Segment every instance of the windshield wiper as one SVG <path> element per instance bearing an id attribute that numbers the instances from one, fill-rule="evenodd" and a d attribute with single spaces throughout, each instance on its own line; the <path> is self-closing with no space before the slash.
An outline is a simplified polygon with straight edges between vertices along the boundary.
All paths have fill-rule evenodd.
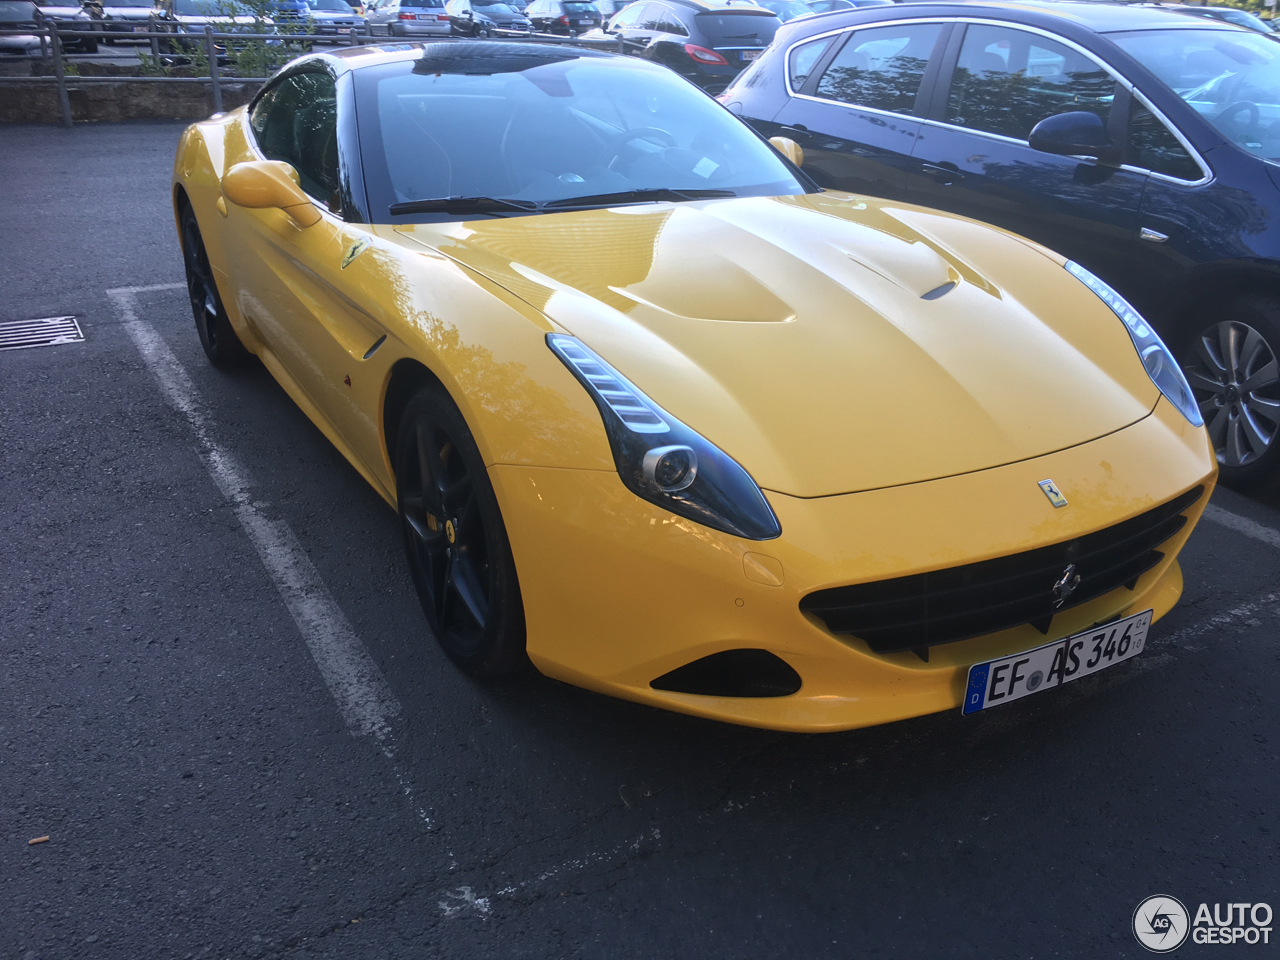
<path id="1" fill-rule="evenodd" d="M 538 204 L 532 201 L 496 198 L 483 196 L 465 197 L 459 196 L 416 200 L 392 204 L 388 210 L 391 215 L 402 215 L 439 212 L 450 214 L 463 214 L 476 213 L 499 215 L 503 211 L 513 211 L 526 212 L 538 210 Z"/>
<path id="2" fill-rule="evenodd" d="M 728 198 L 737 196 L 736 191 L 724 189 L 698 189 L 678 190 L 666 188 L 642 189 L 577 197 L 548 201 L 542 204 L 543 209 L 589 206 L 610 206 L 641 202 L 680 201 L 720 198 Z"/>

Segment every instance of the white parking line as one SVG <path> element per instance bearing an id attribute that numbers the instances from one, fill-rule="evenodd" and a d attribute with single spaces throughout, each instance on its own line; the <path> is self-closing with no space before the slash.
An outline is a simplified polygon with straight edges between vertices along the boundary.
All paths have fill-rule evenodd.
<path id="1" fill-rule="evenodd" d="M 1280 531 L 1245 517 L 1233 513 L 1209 503 L 1204 510 L 1204 518 L 1276 548 L 1280 550 Z"/>
<path id="2" fill-rule="evenodd" d="M 390 723 L 402 707 L 286 522 L 264 515 L 265 504 L 251 501 L 249 475 L 214 438 L 206 410 L 190 377 L 152 325 L 137 316 L 137 294 L 181 289 L 182 283 L 107 290 L 127 330 L 170 404 L 185 417 L 197 440 L 197 452 L 217 488 L 230 503 L 301 634 L 351 733 L 375 738 L 388 758 L 394 758 L 394 743 Z M 407 797 L 413 795 L 407 777 L 397 767 L 396 776 Z M 418 815 L 429 824 L 431 819 L 415 804 Z"/>

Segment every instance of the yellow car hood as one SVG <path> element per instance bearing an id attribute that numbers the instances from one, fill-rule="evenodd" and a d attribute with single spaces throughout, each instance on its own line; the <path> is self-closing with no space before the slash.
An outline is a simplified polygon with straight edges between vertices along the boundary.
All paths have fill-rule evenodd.
<path id="1" fill-rule="evenodd" d="M 905 484 L 995 467 L 1078 445 L 1130 425 L 1148 414 L 1158 398 L 1119 319 L 1045 251 L 1000 230 L 937 212 L 837 193 L 661 204 L 468 222 L 396 227 L 396 234 L 439 251 L 520 297 L 605 357 L 657 403 L 741 462 L 763 488 L 799 497 L 824 496 Z"/>

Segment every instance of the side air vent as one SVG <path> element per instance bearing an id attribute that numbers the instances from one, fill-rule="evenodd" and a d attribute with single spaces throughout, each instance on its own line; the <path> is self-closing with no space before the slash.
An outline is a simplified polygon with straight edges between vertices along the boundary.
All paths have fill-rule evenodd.
<path id="1" fill-rule="evenodd" d="M 781 658 L 768 651 L 760 649 L 736 649 L 713 654 L 680 667 L 652 681 L 649 686 L 659 690 L 708 696 L 751 698 L 784 697 L 796 693 L 803 686 L 799 674 Z"/>
<path id="2" fill-rule="evenodd" d="M 597 395 L 633 433 L 664 433 L 670 431 L 670 426 L 633 392 L 627 382 L 608 364 L 571 338 L 553 335 L 548 337 L 548 344 L 566 363 L 590 391 Z"/>

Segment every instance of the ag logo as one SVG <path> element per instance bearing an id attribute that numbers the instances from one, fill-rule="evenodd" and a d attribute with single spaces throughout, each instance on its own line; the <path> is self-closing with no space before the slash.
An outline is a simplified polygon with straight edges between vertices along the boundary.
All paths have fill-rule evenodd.
<path id="1" fill-rule="evenodd" d="M 1183 904 L 1175 898 L 1163 895 L 1149 897 L 1140 903 L 1134 912 L 1132 924 L 1135 937 L 1144 948 L 1155 953 L 1169 953 L 1175 951 L 1186 941 L 1189 931 L 1189 915 Z"/>

